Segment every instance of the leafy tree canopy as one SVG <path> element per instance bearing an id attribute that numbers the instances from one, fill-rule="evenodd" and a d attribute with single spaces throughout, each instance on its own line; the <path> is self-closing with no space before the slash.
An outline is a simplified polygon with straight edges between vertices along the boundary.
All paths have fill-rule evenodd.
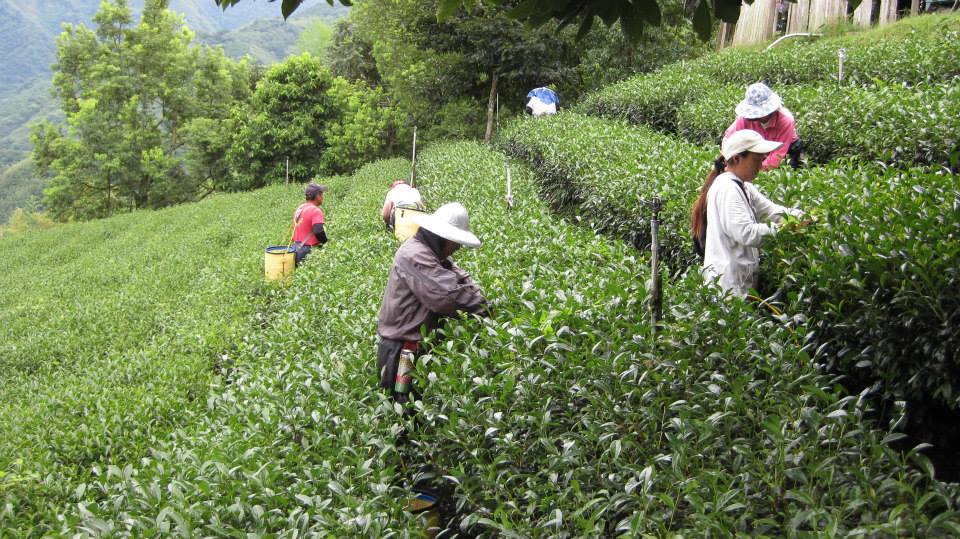
<path id="1" fill-rule="evenodd" d="M 579 37 L 586 36 L 598 16 L 608 27 L 619 21 L 626 36 L 637 41 L 643 34 L 645 26 L 659 26 L 662 21 L 662 5 L 665 0 L 485 0 L 440 0 L 437 5 L 436 15 L 440 21 L 451 17 L 461 8 L 472 9 L 488 4 L 499 5 L 509 8 L 509 16 L 537 27 L 551 20 L 557 21 L 563 26 L 579 23 Z M 742 0 L 699 0 L 693 13 L 693 22 L 698 34 L 704 39 L 709 38 L 714 20 L 718 19 L 732 23 L 738 20 Z M 284 17 L 288 17 L 302 4 L 304 0 L 282 0 L 281 10 Z M 216 4 L 224 8 L 237 4 L 241 0 L 213 0 Z M 351 0 L 338 0 L 342 5 L 351 6 Z M 333 5 L 335 0 L 327 0 L 328 4 Z M 860 4 L 855 0 L 851 4 Z M 746 0 L 749 5 L 753 0 Z"/>

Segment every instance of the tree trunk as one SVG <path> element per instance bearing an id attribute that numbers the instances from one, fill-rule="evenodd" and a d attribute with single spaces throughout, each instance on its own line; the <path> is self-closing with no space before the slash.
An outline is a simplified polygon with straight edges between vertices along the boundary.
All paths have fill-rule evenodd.
<path id="1" fill-rule="evenodd" d="M 920 9 L 920 0 L 912 0 L 911 3 L 911 16 L 915 16 L 919 15 Z"/>
<path id="2" fill-rule="evenodd" d="M 491 88 L 488 101 L 487 118 L 487 123 L 484 141 L 485 143 L 489 143 L 492 137 L 494 121 L 495 107 L 499 75 L 495 72 L 492 77 Z"/>

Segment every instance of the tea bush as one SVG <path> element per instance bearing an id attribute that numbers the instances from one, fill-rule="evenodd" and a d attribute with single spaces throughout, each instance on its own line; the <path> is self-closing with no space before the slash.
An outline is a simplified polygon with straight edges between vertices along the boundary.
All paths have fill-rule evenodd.
<path id="1" fill-rule="evenodd" d="M 855 86 L 882 83 L 911 85 L 949 82 L 960 74 L 960 16 L 936 16 L 917 21 L 904 21 L 894 25 L 902 29 L 883 28 L 854 35 L 823 39 L 810 43 L 788 43 L 767 51 L 752 49 L 729 49 L 691 61 L 669 65 L 654 73 L 640 75 L 607 87 L 584 98 L 577 108 L 580 112 L 650 124 L 660 129 L 672 130 L 676 124 L 676 111 L 684 104 L 725 85 L 739 85 L 742 89 L 753 82 L 764 81 L 776 87 L 804 83 L 836 81 L 838 73 L 838 50 L 845 47 L 844 82 Z M 742 94 L 719 110 L 730 110 L 742 98 Z"/>
<path id="2" fill-rule="evenodd" d="M 902 165 L 921 164 L 941 165 L 957 170 L 960 164 L 960 84 L 944 85 L 927 85 L 910 88 L 881 84 L 870 88 L 858 87 L 843 87 L 828 84 L 815 86 L 786 86 L 779 92 L 795 117 L 808 159 L 823 163 L 840 157 Z M 676 133 L 692 142 L 718 143 L 724 131 L 736 118 L 731 106 L 742 98 L 743 91 L 741 87 L 728 86 L 719 88 L 695 101 L 688 102 L 677 112 Z"/>
<path id="3" fill-rule="evenodd" d="M 0 522 L 10 522 L 11 514 L 51 511 L 50 522 L 72 481 L 88 476 L 92 468 L 134 461 L 148 454 L 155 441 L 202 415 L 206 393 L 222 352 L 247 329 L 247 322 L 261 300 L 262 251 L 266 238 L 283 239 L 288 210 L 273 203 L 285 191 L 273 189 L 255 194 L 212 197 L 201 204 L 187 205 L 156 212 L 141 212 L 84 224 L 71 224 L 0 241 L 0 445 Z"/>
<path id="4" fill-rule="evenodd" d="M 958 239 L 956 227 L 956 176 L 934 174 L 914 169 L 903 172 L 849 163 L 797 171 L 781 169 L 761 176 L 757 182 L 774 200 L 825 215 L 826 223 L 809 230 L 805 244 L 793 245 L 789 233 L 777 238 L 785 247 L 764 249 L 772 260 L 789 262 L 789 270 L 763 266 L 764 294 L 782 287 L 798 292 L 790 310 L 807 316 L 817 329 L 818 344 L 830 346 L 842 360 L 830 359 L 826 362 L 857 381 L 860 386 L 882 381 L 881 395 L 887 403 L 907 397 L 917 408 L 934 402 L 960 413 L 956 372 L 959 364 L 956 325 L 956 274 Z M 657 194 L 665 200 L 661 231 L 663 256 L 675 272 L 697 263 L 689 241 L 689 212 L 714 152 L 639 127 L 573 114 L 560 115 L 513 124 L 503 132 L 501 143 L 513 154 L 533 162 L 550 201 L 573 206 L 568 212 L 604 232 L 617 235 L 645 248 L 649 245 L 649 210 L 642 202 Z M 857 254 L 835 260 L 839 244 Z M 894 243 L 877 243 L 879 235 Z M 850 288 L 850 281 L 862 284 L 862 288 Z M 842 242 L 832 235 L 842 231 Z M 923 197 L 910 190 L 923 190 Z"/>
<path id="5" fill-rule="evenodd" d="M 377 212 L 388 182 L 409 165 L 397 159 L 368 166 L 333 189 L 341 197 L 327 202 L 332 242 L 311 256 L 288 288 L 264 288 L 246 329 L 221 350 L 220 369 L 197 400 L 195 413 L 166 434 L 150 438 L 148 450 L 134 458 L 95 463 L 71 477 L 50 478 L 43 474 L 0 477 L 3 527 L 30 536 L 264 536 L 408 537 L 422 535 L 422 526 L 401 508 L 414 478 L 431 479 L 450 495 L 453 518 L 443 535 L 473 537 L 728 535 L 808 536 L 826 531 L 838 535 L 949 537 L 960 531 L 956 489 L 935 480 L 920 449 L 901 454 L 887 447 L 897 436 L 870 426 L 868 398 L 837 396 L 835 381 L 815 371 L 805 330 L 705 292 L 695 273 L 677 284 L 657 344 L 646 321 L 643 262 L 631 248 L 555 218 L 537 196 L 530 172 L 515 165 L 513 209 L 503 203 L 502 156 L 476 143 L 436 146 L 422 153 L 418 169 L 425 198 L 433 206 L 459 198 L 471 209 L 471 226 L 486 243 L 477 251 L 459 252 L 455 257 L 482 284 L 493 303 L 493 317 L 450 320 L 418 366 L 417 381 L 425 393 L 413 422 L 374 387 L 375 317 L 396 242 L 383 231 Z M 51 489 L 31 506 L 9 504 L 27 482 Z M 276 220 L 285 224 L 288 206 Z"/>
<path id="6" fill-rule="evenodd" d="M 817 372 L 808 354 L 814 350 L 803 329 L 786 326 L 738 302 L 725 302 L 704 289 L 695 272 L 671 287 L 667 319 L 656 343 L 644 310 L 643 269 L 617 245 L 552 222 L 541 206 L 508 209 L 502 204 L 502 187 L 489 180 L 501 175 L 501 156 L 475 145 L 458 145 L 425 153 L 419 167 L 428 200 L 471 199 L 486 243 L 476 254 L 476 275 L 495 302 L 495 318 L 451 324 L 418 371 L 426 387 L 417 429 L 411 431 L 412 455 L 425 474 L 454 490 L 461 513 L 458 529 L 470 535 L 518 537 L 703 536 L 761 535 L 796 536 L 829 531 L 836 534 L 948 536 L 957 530 L 956 493 L 927 479 L 900 459 L 926 461 L 915 452 L 902 457 L 884 446 L 893 439 L 864 421 L 869 401 L 860 396 L 840 398 L 833 379 Z M 923 497 L 939 505 L 925 514 Z"/>
<path id="7" fill-rule="evenodd" d="M 664 258 L 677 269 L 682 269 L 695 261 L 689 236 L 689 209 L 717 151 L 707 146 L 697 146 L 647 128 L 573 113 L 562 113 L 551 117 L 510 123 L 500 135 L 499 143 L 511 154 L 533 163 L 545 198 L 559 208 L 566 208 L 599 231 L 616 235 L 645 250 L 649 248 L 651 212 L 644 203 L 657 195 L 666 203 L 661 215 Z"/>
<path id="8" fill-rule="evenodd" d="M 921 407 L 931 401 L 955 412 L 960 411 L 960 353 L 960 302 L 957 262 L 960 258 L 960 192 L 956 176 L 915 170 L 878 172 L 852 168 L 835 169 L 814 184 L 785 180 L 778 190 L 823 214 L 825 223 L 798 234 L 777 235 L 764 249 L 769 253 L 763 270 L 767 279 L 783 286 L 795 308 L 810 314 L 810 326 L 819 334 L 818 340 L 829 348 L 829 362 L 863 386 L 879 381 L 888 401 L 904 399 Z"/>

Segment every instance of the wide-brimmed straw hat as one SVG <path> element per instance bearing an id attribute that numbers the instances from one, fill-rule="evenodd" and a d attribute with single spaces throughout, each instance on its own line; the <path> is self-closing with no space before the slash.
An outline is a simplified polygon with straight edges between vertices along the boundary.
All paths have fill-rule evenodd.
<path id="1" fill-rule="evenodd" d="M 414 215 L 413 220 L 421 227 L 441 237 L 469 248 L 478 248 L 482 242 L 469 229 L 469 219 L 466 209 L 458 201 L 441 206 L 432 214 Z"/>
<path id="2" fill-rule="evenodd" d="M 757 119 L 762 118 L 779 109 L 782 105 L 782 100 L 779 95 L 774 92 L 764 83 L 756 83 L 749 86 L 746 91 L 744 100 L 739 103 L 736 107 L 736 114 L 747 119 Z"/>
<path id="3" fill-rule="evenodd" d="M 735 156 L 747 151 L 760 154 L 767 154 L 783 146 L 782 142 L 766 140 L 757 132 L 753 130 L 745 129 L 737 131 L 723 141 L 721 147 L 721 153 L 725 159 L 729 159 Z"/>

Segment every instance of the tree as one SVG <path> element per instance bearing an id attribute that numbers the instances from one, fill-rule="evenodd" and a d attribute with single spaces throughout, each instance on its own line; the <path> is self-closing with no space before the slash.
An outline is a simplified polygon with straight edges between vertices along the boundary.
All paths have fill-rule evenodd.
<path id="1" fill-rule="evenodd" d="M 238 70 L 219 52 L 191 47 L 193 36 L 180 17 L 167 10 L 166 0 L 148 0 L 139 24 L 133 27 L 131 11 L 126 0 L 104 1 L 94 19 L 97 29 L 69 25 L 58 39 L 57 58 L 53 76 L 54 89 L 66 116 L 66 130 L 50 123 L 39 124 L 33 131 L 33 158 L 39 169 L 55 174 L 44 194 L 49 213 L 58 220 L 95 218 L 137 208 L 153 208 L 196 199 L 200 182 L 183 167 L 183 155 L 188 152 L 182 130 L 193 118 L 226 115 L 232 102 L 243 93 Z"/>
<path id="2" fill-rule="evenodd" d="M 662 21 L 662 6 L 665 0 L 440 0 L 435 11 L 438 19 L 443 20 L 454 15 L 460 7 L 471 9 L 486 5 L 508 6 L 512 8 L 508 15 L 533 27 L 538 27 L 551 20 L 558 22 L 562 26 L 579 23 L 579 37 L 586 36 L 598 16 L 608 28 L 620 21 L 626 36 L 635 41 L 642 37 L 646 26 L 659 26 Z M 698 0 L 693 13 L 694 26 L 702 39 L 707 40 L 710 36 L 715 18 L 734 24 L 738 19 L 742 0 Z M 288 17 L 302 4 L 304 0 L 283 0 L 281 9 L 284 17 Z M 213 0 L 216 4 L 224 8 L 237 4 L 241 0 Z M 341 4 L 349 6 L 353 3 L 348 0 L 339 0 Z M 861 0 L 850 0 L 855 9 Z M 328 4 L 334 5 L 334 0 L 327 0 Z"/>
<path id="3" fill-rule="evenodd" d="M 349 173 L 370 160 L 393 155 L 401 138 L 405 138 L 404 116 L 397 108 L 383 105 L 386 99 L 383 89 L 379 88 L 372 89 L 361 83 L 353 83 L 337 76 L 328 92 L 339 117 L 336 121 L 328 123 L 324 131 L 324 137 L 329 147 L 323 155 L 322 162 L 324 169 L 332 173 L 341 174 Z"/>
<path id="4" fill-rule="evenodd" d="M 328 146 L 324 134 L 326 123 L 336 120 L 338 113 L 328 92 L 333 84 L 333 77 L 317 58 L 305 53 L 273 66 L 259 82 L 248 106 L 237 106 L 232 113 L 232 120 L 238 129 L 227 152 L 228 160 L 237 174 L 239 188 L 248 189 L 284 181 L 287 173 L 286 164 L 289 158 L 289 176 L 292 181 L 306 181 L 323 170 L 322 157 Z"/>
<path id="5" fill-rule="evenodd" d="M 439 23 L 435 16 L 437 1 L 395 0 L 370 0 L 357 5 L 350 13 L 355 30 L 351 37 L 371 44 L 371 53 L 376 62 L 377 71 L 388 93 L 416 125 L 426 128 L 423 133 L 427 139 L 460 135 L 489 137 L 492 129 L 497 92 L 510 96 L 507 101 L 520 104 L 529 88 L 561 80 L 576 63 L 571 36 L 556 32 L 553 26 L 532 30 L 505 16 L 505 8 L 483 7 L 469 13 L 462 11 Z M 478 118 L 477 111 L 481 122 L 473 129 L 464 129 L 462 122 Z M 382 16 L 389 9 L 392 17 Z M 482 120 L 485 109 L 486 123 Z"/>

